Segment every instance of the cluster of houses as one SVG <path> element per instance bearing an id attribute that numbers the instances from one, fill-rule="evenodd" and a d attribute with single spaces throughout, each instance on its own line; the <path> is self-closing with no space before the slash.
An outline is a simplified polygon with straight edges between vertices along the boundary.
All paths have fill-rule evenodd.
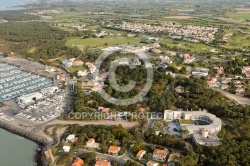
<path id="1" fill-rule="evenodd" d="M 190 25 L 186 26 L 177 25 L 172 23 L 167 23 L 155 24 L 151 25 L 142 23 L 135 23 L 127 22 L 123 21 L 121 24 L 117 24 L 113 22 L 105 22 L 104 21 L 103 26 L 111 28 L 119 29 L 129 31 L 142 33 L 145 32 L 167 32 L 170 36 L 175 35 L 179 36 L 181 39 L 181 37 L 190 38 L 192 39 L 188 39 L 193 41 L 190 42 L 197 42 L 196 40 L 199 40 L 207 42 L 211 42 L 215 39 L 215 35 L 218 31 L 218 28 L 210 27 L 194 26 Z M 197 39 L 195 40 L 191 40 L 193 39 Z"/>
<path id="2" fill-rule="evenodd" d="M 106 31 L 105 30 L 99 31 L 101 32 L 97 32 L 97 30 L 93 30 L 91 31 L 95 32 L 95 36 L 98 37 L 110 36 L 114 36 L 114 34 Z"/>
<path id="3" fill-rule="evenodd" d="M 165 162 L 169 153 L 170 152 L 166 149 L 162 150 L 163 149 L 155 149 L 153 152 L 152 160 L 150 160 L 147 162 L 147 166 L 158 166 L 159 164 L 158 162 L 154 162 L 156 161 Z M 94 138 L 89 138 L 85 143 L 85 147 L 88 148 L 101 149 L 99 148 L 100 144 L 101 143 L 96 143 Z M 119 156 L 118 154 L 121 149 L 121 147 L 120 146 L 112 145 L 108 147 L 108 154 L 118 157 Z M 73 143 L 77 142 L 78 138 L 73 134 L 71 134 L 66 137 L 66 143 Z M 109 166 L 110 164 L 110 162 L 106 160 L 97 160 L 95 164 L 95 166 Z M 84 161 L 82 159 L 78 158 L 76 158 L 72 165 L 73 166 L 80 166 L 84 165 Z M 140 150 L 136 155 L 136 159 L 141 160 L 143 157 L 147 152 L 144 150 Z M 181 155 L 178 153 L 171 153 L 168 158 L 167 162 L 173 162 L 175 157 Z M 67 152 L 66 153 L 70 152 L 70 146 L 63 146 L 63 152 Z"/>
<path id="4" fill-rule="evenodd" d="M 193 56 L 187 53 L 181 53 L 180 52 L 179 57 L 183 59 L 183 63 L 185 64 L 189 64 L 195 62 L 196 59 L 195 56 Z"/>
<path id="5" fill-rule="evenodd" d="M 160 149 L 155 149 L 153 152 L 153 154 L 152 159 L 154 160 L 149 160 L 146 165 L 149 166 L 159 166 L 159 163 L 155 161 L 166 161 L 167 156 L 169 153 L 167 149 L 162 150 Z M 167 161 L 168 163 L 171 162 L 175 161 L 175 157 L 177 157 L 181 154 L 175 153 L 171 153 L 169 156 Z M 146 152 L 145 150 L 141 150 L 136 154 L 136 158 L 139 160 L 141 160 L 142 159 L 145 154 L 146 156 Z"/>
<path id="6" fill-rule="evenodd" d="M 226 42 L 228 42 L 228 36 L 232 36 L 234 34 L 225 34 L 223 37 L 223 41 Z"/>
<path id="7" fill-rule="evenodd" d="M 66 27 L 73 28 L 79 30 L 88 30 L 84 28 L 86 28 L 86 25 L 84 24 L 68 23 L 55 23 L 53 24 L 52 25 L 52 26 L 61 27 Z"/>
<path id="8" fill-rule="evenodd" d="M 84 62 L 80 60 L 78 60 L 75 58 L 71 58 L 68 60 L 64 60 L 62 63 L 63 66 L 68 67 L 76 66 L 80 66 L 84 65 Z"/>
<path id="9" fill-rule="evenodd" d="M 246 88 L 242 80 L 234 80 L 231 78 L 222 78 L 222 84 L 221 89 L 224 90 L 230 90 L 228 89 L 233 87 L 232 86 L 234 87 L 235 93 L 239 95 L 244 96 L 246 91 Z"/>
<path id="10" fill-rule="evenodd" d="M 243 74 L 248 78 L 250 78 L 250 66 L 243 66 L 242 69 L 242 74 Z"/>
<path id="11" fill-rule="evenodd" d="M 95 165 L 96 166 L 111 166 L 111 163 L 110 162 L 106 160 L 100 160 L 102 159 L 98 160 L 100 159 L 96 160 Z M 72 164 L 71 166 L 84 166 L 84 161 L 80 158 L 76 158 Z"/>
<path id="12" fill-rule="evenodd" d="M 52 10 L 37 10 L 26 12 L 24 13 L 26 14 L 37 15 L 52 14 L 58 14 L 62 12 L 63 11 L 56 10 L 50 9 Z"/>

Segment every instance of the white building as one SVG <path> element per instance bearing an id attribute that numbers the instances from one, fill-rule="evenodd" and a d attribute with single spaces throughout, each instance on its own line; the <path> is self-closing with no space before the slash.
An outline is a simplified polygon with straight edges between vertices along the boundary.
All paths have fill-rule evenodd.
<path id="1" fill-rule="evenodd" d="M 73 64 L 73 62 L 68 60 L 64 60 L 62 63 L 63 66 L 67 67 L 71 67 Z"/>
<path id="2" fill-rule="evenodd" d="M 87 142 L 86 140 L 86 147 L 91 148 L 99 148 L 99 146 L 100 144 L 95 142 L 95 139 L 93 138 L 89 138 Z"/>
<path id="3" fill-rule="evenodd" d="M 220 118 L 218 118 L 214 115 L 205 111 L 175 111 L 168 110 L 164 111 L 164 119 L 167 120 L 180 119 L 191 120 L 195 121 L 196 124 L 189 124 L 181 125 L 182 130 L 188 130 L 189 132 L 189 134 L 198 133 L 199 133 L 203 130 L 209 131 L 207 132 L 210 134 L 215 134 L 219 132 L 220 132 L 222 126 L 222 122 Z M 205 124 L 206 125 L 201 125 L 197 123 L 200 122 L 201 122 Z"/>
<path id="4" fill-rule="evenodd" d="M 67 154 L 70 150 L 70 146 L 63 146 L 63 152 L 67 152 Z"/>
<path id="5" fill-rule="evenodd" d="M 192 75 L 201 76 L 207 76 L 209 71 L 209 69 L 207 68 L 196 68 L 192 71 Z"/>
<path id="6" fill-rule="evenodd" d="M 71 134 L 69 135 L 68 135 L 67 139 L 66 137 L 66 142 L 70 142 L 75 138 L 75 134 Z"/>
<path id="7" fill-rule="evenodd" d="M 21 104 L 28 104 L 40 99 L 42 99 L 43 96 L 42 93 L 36 92 L 32 93 L 24 95 L 23 95 L 17 98 L 17 102 Z"/>
<path id="8" fill-rule="evenodd" d="M 88 75 L 88 72 L 85 70 L 83 71 L 81 70 L 77 72 L 77 76 L 83 76 L 81 77 L 86 76 Z"/>

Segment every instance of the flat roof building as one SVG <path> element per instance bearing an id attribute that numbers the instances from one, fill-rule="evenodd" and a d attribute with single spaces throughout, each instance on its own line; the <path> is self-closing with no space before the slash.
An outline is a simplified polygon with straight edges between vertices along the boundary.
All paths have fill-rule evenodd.
<path id="1" fill-rule="evenodd" d="M 17 98 L 17 102 L 23 104 L 28 104 L 36 101 L 37 100 L 42 99 L 43 97 L 43 95 L 42 94 L 38 92 L 34 92 L 34 93 L 27 94 Z"/>
<path id="2" fill-rule="evenodd" d="M 182 130 L 188 130 L 190 135 L 191 134 L 202 131 L 201 130 L 201 129 L 205 129 L 208 130 L 209 134 L 212 134 L 220 132 L 222 124 L 222 123 L 221 119 L 212 114 L 207 112 L 208 111 L 177 111 L 165 110 L 164 113 L 164 119 L 167 120 L 182 119 L 189 120 L 193 120 L 198 122 L 202 122 L 206 125 L 201 125 L 197 123 L 193 124 L 189 124 L 181 125 Z"/>

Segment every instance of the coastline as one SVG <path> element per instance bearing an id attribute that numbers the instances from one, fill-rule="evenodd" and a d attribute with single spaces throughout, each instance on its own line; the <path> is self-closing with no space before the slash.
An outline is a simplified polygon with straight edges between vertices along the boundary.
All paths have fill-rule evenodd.
<path id="1" fill-rule="evenodd" d="M 19 135 L 20 136 L 33 142 L 37 144 L 38 147 L 35 154 L 34 155 L 33 160 L 36 164 L 38 166 L 47 166 L 49 162 L 44 155 L 44 152 L 51 143 L 45 138 L 39 135 L 37 135 L 33 133 L 32 132 L 15 126 L 6 122 L 2 121 L 0 121 L 0 128 L 9 132 L 13 134 Z"/>
<path id="2" fill-rule="evenodd" d="M 29 9 L 33 7 L 29 5 L 37 4 L 35 2 L 29 1 L 28 2 L 24 2 L 21 4 L 13 5 L 15 4 L 8 6 L 6 6 L 5 9 L 0 9 L 0 11 L 12 10 L 16 10 Z"/>

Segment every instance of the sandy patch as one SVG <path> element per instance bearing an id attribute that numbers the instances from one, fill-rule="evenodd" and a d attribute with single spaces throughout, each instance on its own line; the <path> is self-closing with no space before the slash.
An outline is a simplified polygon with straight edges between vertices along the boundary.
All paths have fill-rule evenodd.
<path id="1" fill-rule="evenodd" d="M 235 8 L 235 10 L 240 11 L 246 11 L 250 12 L 250 8 Z"/>
<path id="2" fill-rule="evenodd" d="M 232 23 L 242 23 L 246 20 L 242 19 L 235 19 L 231 18 L 219 17 L 214 18 L 217 19 L 221 21 Z"/>

